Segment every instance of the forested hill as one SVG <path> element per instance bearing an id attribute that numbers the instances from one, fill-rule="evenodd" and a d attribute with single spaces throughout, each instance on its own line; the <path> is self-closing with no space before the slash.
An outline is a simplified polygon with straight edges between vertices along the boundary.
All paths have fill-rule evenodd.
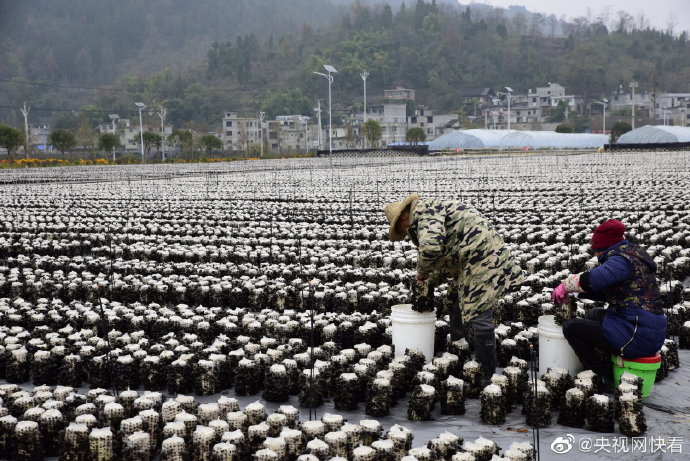
<path id="1" fill-rule="evenodd" d="M 19 1 L 1 0 L 0 5 L 0 37 L 2 57 L 0 67 L 0 78 L 23 76 L 28 78 L 105 80 L 114 73 L 122 75 L 122 70 L 133 73 L 159 70 L 169 65 L 180 65 L 194 59 L 202 58 L 213 41 L 234 39 L 237 35 L 256 34 L 258 38 L 278 37 L 298 29 L 304 24 L 328 24 L 334 21 L 342 7 L 329 0 L 119 0 L 25 0 Z"/>
<path id="2" fill-rule="evenodd" d="M 417 102 L 443 112 L 462 109 L 461 88 L 510 86 L 519 92 L 554 81 L 565 85 L 570 93 L 581 94 L 587 99 L 600 97 L 633 80 L 639 81 L 639 91 L 687 91 L 690 80 L 690 44 L 685 33 L 677 35 L 640 26 L 630 15 L 620 14 L 608 23 L 580 18 L 567 25 L 543 16 L 486 7 L 477 8 L 431 0 L 369 0 L 123 0 L 116 2 L 85 0 L 31 0 L 11 2 L 0 0 L 0 120 L 17 123 L 19 103 L 28 99 L 36 116 L 60 115 L 57 125 L 75 126 L 77 117 L 69 109 L 89 104 L 86 113 L 91 123 L 108 121 L 107 114 L 132 115 L 133 101 L 164 103 L 173 124 L 213 129 L 218 126 L 223 111 L 236 110 L 254 113 L 262 108 L 271 116 L 285 113 L 312 115 L 315 99 L 327 97 L 327 83 L 313 73 L 327 63 L 338 69 L 333 86 L 334 108 L 338 115 L 362 101 L 362 70 L 370 72 L 367 84 L 372 103 L 379 100 L 384 90 L 398 85 L 417 89 Z M 15 80 L 35 82 L 23 86 Z"/>

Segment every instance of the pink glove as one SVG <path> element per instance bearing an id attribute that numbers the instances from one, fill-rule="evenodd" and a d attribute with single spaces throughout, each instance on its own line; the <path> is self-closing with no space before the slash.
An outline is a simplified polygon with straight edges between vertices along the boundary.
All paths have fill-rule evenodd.
<path id="1" fill-rule="evenodd" d="M 551 295 L 552 301 L 558 304 L 563 304 L 567 302 L 567 294 L 568 292 L 564 284 L 559 284 L 553 291 Z"/>

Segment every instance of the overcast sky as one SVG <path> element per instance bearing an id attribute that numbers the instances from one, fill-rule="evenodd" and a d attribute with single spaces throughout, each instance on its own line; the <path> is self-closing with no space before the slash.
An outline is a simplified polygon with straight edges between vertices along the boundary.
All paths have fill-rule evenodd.
<path id="1" fill-rule="evenodd" d="M 526 7 L 529 11 L 550 14 L 554 14 L 560 18 L 563 14 L 569 19 L 588 15 L 586 9 L 590 8 L 593 19 L 597 18 L 608 6 L 611 19 L 616 19 L 618 11 L 625 11 L 637 19 L 640 12 L 644 12 L 644 14 L 654 28 L 666 30 L 671 17 L 673 17 L 675 34 L 682 30 L 690 30 L 690 0 L 459 0 L 460 4 L 483 3 L 498 7 L 507 7 L 511 5 L 521 5 Z"/>

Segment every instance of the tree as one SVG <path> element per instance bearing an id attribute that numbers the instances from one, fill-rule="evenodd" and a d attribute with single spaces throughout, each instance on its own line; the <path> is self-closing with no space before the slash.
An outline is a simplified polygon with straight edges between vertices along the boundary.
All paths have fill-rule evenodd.
<path id="1" fill-rule="evenodd" d="M 611 130 L 611 141 L 616 142 L 620 136 L 632 130 L 631 124 L 625 121 L 618 120 L 613 126 Z"/>
<path id="2" fill-rule="evenodd" d="M 559 123 L 564 121 L 566 118 L 566 113 L 568 110 L 568 101 L 562 100 L 558 102 L 557 106 L 550 109 L 550 114 L 548 118 L 548 122 L 555 122 Z"/>
<path id="3" fill-rule="evenodd" d="M 53 130 L 77 130 L 79 127 L 79 119 L 77 115 L 71 112 L 62 112 L 56 116 L 53 125 Z"/>
<path id="4" fill-rule="evenodd" d="M 278 115 L 285 114 L 294 114 L 307 115 L 312 113 L 312 104 L 310 99 L 303 93 L 300 88 L 287 90 L 283 92 L 277 91 L 269 91 L 263 100 L 261 110 L 266 112 L 266 116 L 271 119 Z"/>
<path id="5" fill-rule="evenodd" d="M 22 145 L 24 140 L 23 133 L 19 130 L 10 126 L 4 125 L 0 125 L 0 146 L 7 150 L 10 162 L 14 161 L 13 160 L 13 154 L 17 151 L 18 147 Z"/>
<path id="6" fill-rule="evenodd" d="M 159 149 L 162 143 L 162 136 L 155 133 L 146 130 L 143 134 L 144 148 L 147 155 L 149 155 L 151 150 L 154 146 Z"/>
<path id="7" fill-rule="evenodd" d="M 168 138 L 170 142 L 179 147 L 183 151 L 187 150 L 190 153 L 193 145 L 193 133 L 189 130 L 175 129 Z"/>
<path id="8" fill-rule="evenodd" d="M 64 154 L 71 149 L 76 146 L 76 139 L 73 133 L 67 130 L 59 129 L 52 132 L 49 137 L 49 143 L 55 147 L 58 151 Z"/>
<path id="9" fill-rule="evenodd" d="M 347 123 L 346 122 L 345 129 L 345 144 L 347 148 L 350 148 L 354 147 L 355 143 L 355 134 L 351 124 Z"/>
<path id="10" fill-rule="evenodd" d="M 362 125 L 361 130 L 364 136 L 369 142 L 370 149 L 377 147 L 378 142 L 381 138 L 382 131 L 380 125 L 377 121 L 373 119 L 369 119 Z"/>
<path id="11" fill-rule="evenodd" d="M 409 129 L 406 134 L 406 141 L 412 143 L 416 145 L 426 140 L 426 135 L 423 128 L 419 127 L 415 127 Z"/>
<path id="12" fill-rule="evenodd" d="M 211 152 L 215 149 L 222 149 L 223 145 L 222 141 L 217 137 L 211 134 L 206 134 L 201 137 L 200 140 L 201 143 L 206 152 L 207 157 L 211 155 Z"/>
<path id="13" fill-rule="evenodd" d="M 558 133 L 572 133 L 574 132 L 574 128 L 568 124 L 564 123 L 560 123 L 556 128 L 555 131 Z"/>
<path id="14" fill-rule="evenodd" d="M 91 123 L 85 118 L 81 118 L 79 126 L 76 132 L 75 137 L 77 144 L 81 146 L 85 149 L 93 149 L 97 142 L 97 136 L 95 131 L 92 127 Z"/>
<path id="15" fill-rule="evenodd" d="M 98 142 L 98 149 L 106 152 L 110 153 L 120 146 L 119 136 L 111 133 L 106 133 L 101 135 Z"/>
<path id="16" fill-rule="evenodd" d="M 246 123 L 244 124 L 239 124 L 238 131 L 238 140 L 240 144 L 242 149 L 246 151 L 249 141 L 249 134 L 246 127 Z"/>

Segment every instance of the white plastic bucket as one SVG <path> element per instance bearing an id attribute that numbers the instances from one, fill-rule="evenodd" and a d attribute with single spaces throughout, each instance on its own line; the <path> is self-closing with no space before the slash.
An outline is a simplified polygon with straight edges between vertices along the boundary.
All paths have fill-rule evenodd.
<path id="1" fill-rule="evenodd" d="M 430 312 L 417 312 L 413 310 L 411 304 L 394 305 L 391 309 L 392 341 L 395 348 L 395 356 L 405 355 L 406 349 L 419 349 L 424 355 L 427 362 L 430 362 L 434 356 L 434 350 L 435 328 L 436 316 L 434 311 Z"/>
<path id="2" fill-rule="evenodd" d="M 583 369 L 582 365 L 574 351 L 570 346 L 563 334 L 562 326 L 556 324 L 553 315 L 545 315 L 538 318 L 539 352 L 539 371 L 541 374 L 546 373 L 548 368 L 560 367 L 568 370 L 573 377 Z"/>

